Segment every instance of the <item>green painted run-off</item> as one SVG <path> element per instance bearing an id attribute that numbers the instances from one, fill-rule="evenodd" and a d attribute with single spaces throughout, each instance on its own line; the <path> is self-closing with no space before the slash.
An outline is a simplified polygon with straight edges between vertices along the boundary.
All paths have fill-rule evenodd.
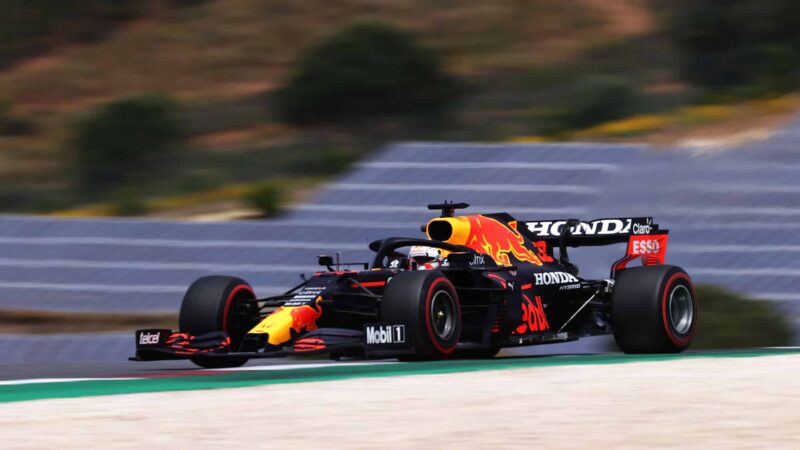
<path id="1" fill-rule="evenodd" d="M 300 368 L 276 370 L 256 370 L 197 375 L 174 377 L 163 377 L 123 380 L 61 381 L 0 386 L 0 402 L 5 402 L 107 395 L 228 388 L 275 384 L 338 380 L 342 379 L 431 374 L 571 365 L 612 364 L 698 358 L 732 358 L 800 354 L 800 349 L 754 349 L 748 350 L 674 354 L 670 355 L 629 355 L 617 354 L 500 358 L 484 360 L 455 360 L 428 362 L 365 365 L 316 366 L 311 368 Z"/>

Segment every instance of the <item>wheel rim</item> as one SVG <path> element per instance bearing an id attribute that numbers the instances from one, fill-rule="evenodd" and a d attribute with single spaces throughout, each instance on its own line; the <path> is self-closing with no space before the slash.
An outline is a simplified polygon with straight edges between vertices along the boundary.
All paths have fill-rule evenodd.
<path id="1" fill-rule="evenodd" d="M 691 293 L 687 287 L 683 285 L 678 285 L 672 289 L 669 298 L 669 302 L 668 306 L 670 323 L 674 330 L 679 334 L 683 335 L 688 333 L 692 325 L 694 310 Z"/>
<path id="2" fill-rule="evenodd" d="M 431 317 L 432 327 L 436 337 L 443 341 L 447 341 L 453 336 L 455 329 L 456 316 L 455 304 L 450 294 L 444 290 L 440 290 L 435 293 L 431 301 Z"/>

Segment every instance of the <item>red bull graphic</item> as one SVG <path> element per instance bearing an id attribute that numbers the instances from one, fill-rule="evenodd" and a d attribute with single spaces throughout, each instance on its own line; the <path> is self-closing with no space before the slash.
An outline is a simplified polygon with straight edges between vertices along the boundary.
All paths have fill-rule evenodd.
<path id="1" fill-rule="evenodd" d="M 469 215 L 459 217 L 434 219 L 431 223 L 445 221 L 449 223 L 452 229 L 446 239 L 441 239 L 448 242 L 467 246 L 479 252 L 490 255 L 498 265 L 510 266 L 517 262 L 526 262 L 542 266 L 542 261 L 535 251 L 526 246 L 525 238 L 517 231 L 517 221 L 508 222 L 508 226 L 495 219 L 480 215 Z"/>
<path id="2" fill-rule="evenodd" d="M 527 295 L 523 295 L 523 301 L 521 305 L 523 322 L 516 329 L 517 334 L 523 334 L 527 332 L 533 332 L 549 330 L 550 326 L 544 311 L 542 301 L 540 296 L 535 296 L 535 302 L 530 299 Z"/>
<path id="3" fill-rule="evenodd" d="M 321 315 L 321 308 L 315 303 L 314 307 L 307 305 L 296 307 L 290 307 L 290 312 L 292 319 L 292 327 L 295 331 L 300 332 L 304 330 L 307 331 L 311 331 L 317 329 L 316 321 Z M 318 303 L 319 299 L 318 299 L 316 303 Z"/>
<path id="4" fill-rule="evenodd" d="M 294 335 L 318 329 L 316 321 L 322 314 L 322 306 L 319 304 L 323 297 L 320 296 L 315 299 L 313 303 L 299 306 L 285 306 L 277 309 L 249 331 L 249 334 L 268 334 L 267 342 L 272 345 L 281 345 L 291 340 Z"/>

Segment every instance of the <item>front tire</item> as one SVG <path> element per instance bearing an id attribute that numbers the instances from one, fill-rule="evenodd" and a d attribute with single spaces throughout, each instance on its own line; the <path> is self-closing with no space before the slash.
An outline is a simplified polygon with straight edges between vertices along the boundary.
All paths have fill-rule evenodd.
<path id="1" fill-rule="evenodd" d="M 234 351 L 238 350 L 244 336 L 258 318 L 258 310 L 255 304 L 244 302 L 256 298 L 252 287 L 242 279 L 228 276 L 207 276 L 197 280 L 190 286 L 185 295 L 180 309 L 179 322 L 180 330 L 196 336 L 210 332 L 221 331 L 227 332 L 231 340 L 230 348 Z M 190 359 L 197 365 L 207 368 L 237 367 L 247 363 L 248 358 L 223 358 L 205 357 L 201 355 Z"/>
<path id="2" fill-rule="evenodd" d="M 622 270 L 616 278 L 611 300 L 611 317 L 613 334 L 618 345 L 626 353 L 674 353 L 683 351 L 690 345 L 694 337 L 698 311 L 698 306 L 692 282 L 687 273 L 678 266 L 644 266 Z"/>
<path id="3" fill-rule="evenodd" d="M 448 278 L 437 270 L 427 271 L 402 272 L 392 277 L 385 290 L 381 304 L 380 318 L 382 322 L 393 324 L 404 324 L 407 336 L 415 350 L 415 355 L 400 359 L 439 359 L 449 356 L 455 351 L 461 332 L 461 311 L 457 292 Z"/>

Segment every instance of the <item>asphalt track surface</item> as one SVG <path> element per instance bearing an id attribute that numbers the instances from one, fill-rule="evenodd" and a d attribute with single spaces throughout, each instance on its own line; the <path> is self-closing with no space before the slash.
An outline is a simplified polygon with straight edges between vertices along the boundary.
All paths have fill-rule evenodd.
<path id="1" fill-rule="evenodd" d="M 200 369 L 188 360 L 178 361 L 135 362 L 127 360 L 127 356 L 132 356 L 134 350 L 131 344 L 130 354 L 124 354 L 116 360 L 72 361 L 45 361 L 10 363 L 0 364 L 0 382 L 4 381 L 26 379 L 57 378 L 131 377 L 160 376 L 178 375 L 183 372 L 192 373 Z M 564 355 L 586 355 L 607 353 L 606 349 L 613 348 L 613 339 L 609 336 L 594 336 L 571 342 L 508 348 L 501 351 L 499 357 L 534 357 Z M 245 365 L 247 369 L 261 366 L 268 367 L 290 365 L 323 365 L 336 363 L 328 359 L 325 354 L 311 357 L 292 357 L 269 359 L 253 359 Z M 45 352 L 52 352 L 56 349 L 48 347 Z"/>
<path id="2" fill-rule="evenodd" d="M 86 363 L 33 363 L 0 365 L 0 381 L 71 378 L 113 378 L 167 376 L 188 376 L 205 373 L 209 371 L 196 366 L 188 360 L 179 360 L 175 361 L 161 361 L 143 362 L 129 361 Z M 330 360 L 323 356 L 298 358 L 294 357 L 252 360 L 244 366 L 244 370 L 257 370 L 260 366 L 267 370 L 274 367 L 292 366 L 313 368 L 337 365 L 390 362 L 394 359 L 380 360 L 356 360 L 341 362 Z M 496 357 L 493 361 L 534 360 L 544 360 L 561 357 L 624 356 L 619 353 L 601 353 L 569 352 L 522 356 L 513 355 Z M 734 354 L 740 352 L 761 351 L 759 348 L 722 351 L 687 351 L 682 355 L 693 356 Z M 800 347 L 795 348 L 800 354 Z M 770 348 L 763 351 L 772 351 Z"/>
<path id="3" fill-rule="evenodd" d="M 368 361 L 334 362 L 319 360 L 281 360 L 234 369 L 211 370 L 191 368 L 190 363 L 182 362 L 157 363 L 144 368 L 143 363 L 121 364 L 99 368 L 87 367 L 82 368 L 53 366 L 46 368 L 58 377 L 49 377 L 42 373 L 37 378 L 24 378 L 31 368 L 20 367 L 16 375 L 4 371 L 5 381 L 0 381 L 0 403 L 45 399 L 155 392 L 199 390 L 256 386 L 263 385 L 411 375 L 441 374 L 537 367 L 621 364 L 627 363 L 718 358 L 748 358 L 781 355 L 800 355 L 800 347 L 694 352 L 662 355 L 629 355 L 614 353 L 587 355 L 560 355 L 525 357 L 503 357 L 480 360 L 452 360 L 410 363 L 401 363 L 393 361 Z"/>
<path id="4" fill-rule="evenodd" d="M 207 371 L 196 366 L 188 360 L 182 361 L 173 361 L 136 362 L 130 361 L 91 363 L 37 363 L 0 365 L 0 381 L 6 381 L 27 379 L 84 378 L 168 376 L 187 375 Z M 320 366 L 329 365 L 336 362 L 330 360 L 322 359 L 281 358 L 272 360 L 257 360 L 249 362 L 245 367 L 249 368 L 291 365 L 296 366 Z"/>

